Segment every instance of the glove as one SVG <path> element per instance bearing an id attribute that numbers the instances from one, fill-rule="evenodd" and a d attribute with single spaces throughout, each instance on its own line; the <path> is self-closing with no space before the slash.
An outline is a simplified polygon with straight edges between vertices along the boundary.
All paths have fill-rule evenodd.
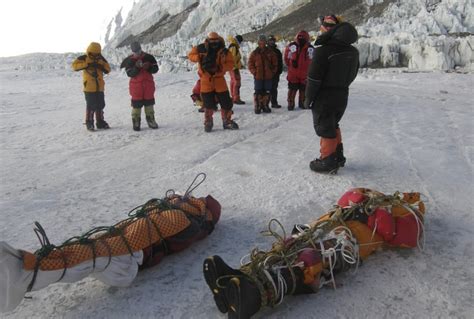
<path id="1" fill-rule="evenodd" d="M 304 102 L 304 107 L 310 109 L 312 109 L 313 103 L 313 102 L 308 99 L 305 99 Z"/>
<path id="2" fill-rule="evenodd" d="M 138 68 L 142 68 L 143 64 L 142 60 L 137 60 L 135 64 L 136 67 Z"/>

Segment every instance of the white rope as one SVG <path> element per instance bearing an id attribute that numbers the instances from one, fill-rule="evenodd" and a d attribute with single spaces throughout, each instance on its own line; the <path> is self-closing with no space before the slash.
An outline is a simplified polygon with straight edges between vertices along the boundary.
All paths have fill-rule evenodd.
<path id="1" fill-rule="evenodd" d="M 250 262 L 250 253 L 248 254 L 247 254 L 242 257 L 241 257 L 240 261 L 240 265 L 242 266 Z M 245 261 L 248 257 L 249 259 L 247 262 Z"/>
<path id="2" fill-rule="evenodd" d="M 328 282 L 332 282 L 334 290 L 335 288 L 336 290 L 336 285 L 333 271 L 334 267 L 333 261 L 333 257 L 336 258 L 336 250 L 332 247 L 327 249 L 325 248 L 322 240 L 319 241 L 321 251 L 322 259 L 323 257 L 323 262 L 326 262 L 326 258 L 328 260 L 329 264 L 329 271 L 331 276 L 331 280 L 324 283 L 325 284 Z"/>

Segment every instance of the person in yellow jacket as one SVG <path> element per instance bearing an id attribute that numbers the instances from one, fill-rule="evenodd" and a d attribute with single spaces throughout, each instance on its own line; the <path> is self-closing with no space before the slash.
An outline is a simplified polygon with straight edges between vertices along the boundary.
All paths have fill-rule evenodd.
<path id="1" fill-rule="evenodd" d="M 204 126 L 205 132 L 211 132 L 213 127 L 213 115 L 217 108 L 217 103 L 221 104 L 221 113 L 224 129 L 237 130 L 239 127 L 236 122 L 232 120 L 233 110 L 232 112 L 233 104 L 224 75 L 227 72 L 231 71 L 233 67 L 233 57 L 226 47 L 223 38 L 219 36 L 216 32 L 210 32 L 204 42 L 192 48 L 188 55 L 190 62 L 199 63 L 198 74 L 200 78 L 201 88 L 201 95 L 205 109 L 204 113 L 205 117 Z"/>
<path id="2" fill-rule="evenodd" d="M 86 105 L 86 128 L 90 131 L 94 131 L 94 113 L 95 115 L 97 129 L 108 129 L 110 128 L 108 124 L 104 119 L 104 114 L 103 110 L 105 106 L 104 91 L 105 83 L 102 75 L 107 74 L 111 71 L 110 66 L 106 59 L 101 55 L 101 45 L 93 41 L 88 47 L 85 55 L 79 56 L 72 64 L 73 71 L 83 71 L 83 90 L 85 95 Z"/>
<path id="3" fill-rule="evenodd" d="M 235 37 L 231 36 L 227 37 L 230 44 L 228 48 L 232 54 L 234 59 L 234 65 L 233 69 L 229 72 L 231 80 L 230 85 L 231 93 L 234 104 L 245 104 L 245 102 L 241 100 L 240 96 L 241 78 L 240 69 L 242 69 L 242 60 L 241 62 L 242 57 L 240 51 L 240 45 L 244 38 L 240 35 L 236 35 Z"/>

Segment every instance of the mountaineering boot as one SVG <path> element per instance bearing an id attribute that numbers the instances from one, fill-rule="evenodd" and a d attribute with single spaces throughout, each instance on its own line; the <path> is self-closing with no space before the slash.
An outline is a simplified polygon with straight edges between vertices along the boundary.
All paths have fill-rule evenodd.
<path id="1" fill-rule="evenodd" d="M 228 302 L 226 298 L 225 292 L 225 288 L 228 284 L 233 275 L 244 275 L 239 271 L 234 269 L 229 266 L 223 261 L 221 257 L 216 255 L 211 257 L 206 258 L 203 264 L 203 271 L 204 277 L 206 282 L 213 294 L 215 302 L 219 310 L 223 313 L 228 313 Z"/>
<path id="2" fill-rule="evenodd" d="M 295 103 L 296 93 L 297 91 L 293 89 L 289 89 L 288 92 L 287 103 L 288 101 L 288 111 L 293 111 L 295 108 Z"/>
<path id="3" fill-rule="evenodd" d="M 158 125 L 155 120 L 154 116 L 148 116 L 147 114 L 146 119 L 147 123 L 149 128 L 154 129 L 158 129 Z"/>
<path id="4" fill-rule="evenodd" d="M 141 108 L 132 108 L 131 116 L 132 116 L 132 126 L 134 131 L 140 131 L 141 117 Z"/>
<path id="5" fill-rule="evenodd" d="M 211 132 L 213 127 L 213 117 L 214 111 L 211 109 L 207 109 L 206 107 L 204 114 L 204 128 L 205 132 Z"/>
<path id="6" fill-rule="evenodd" d="M 94 125 L 94 111 L 92 111 L 88 109 L 86 109 L 85 121 L 86 129 L 89 131 L 93 131 L 95 130 Z"/>
<path id="7" fill-rule="evenodd" d="M 261 113 L 260 100 L 260 94 L 254 94 L 254 110 L 255 114 L 259 114 Z"/>
<path id="8" fill-rule="evenodd" d="M 94 125 L 93 121 L 88 120 L 85 122 L 86 128 L 89 131 L 95 131 Z"/>
<path id="9" fill-rule="evenodd" d="M 104 112 L 101 110 L 95 112 L 96 120 L 96 128 L 99 129 L 109 129 L 110 127 L 106 121 L 104 119 Z"/>
<path id="10" fill-rule="evenodd" d="M 281 108 L 282 106 L 278 104 L 278 102 L 273 103 L 272 101 L 271 107 L 277 109 L 277 108 Z"/>
<path id="11" fill-rule="evenodd" d="M 223 127 L 224 129 L 235 130 L 239 129 L 239 127 L 237 123 L 235 121 L 231 120 L 225 120 L 227 121 L 223 123 Z"/>
<path id="12" fill-rule="evenodd" d="M 261 295 L 257 286 L 253 283 L 249 277 L 245 276 L 241 276 L 237 277 L 232 277 L 227 286 L 225 291 L 228 303 L 228 319 L 245 319 L 249 318 L 258 312 L 261 307 Z"/>
<path id="13" fill-rule="evenodd" d="M 310 162 L 310 169 L 316 172 L 323 173 L 336 174 L 339 167 L 336 156 L 336 152 L 322 159 L 316 159 Z"/>
<path id="14" fill-rule="evenodd" d="M 132 123 L 134 132 L 135 131 L 140 131 L 141 129 L 141 118 L 132 118 Z"/>
<path id="15" fill-rule="evenodd" d="M 338 164 L 340 167 L 344 167 L 346 162 L 346 158 L 344 157 L 343 150 L 343 144 L 341 143 L 337 145 L 336 152 L 336 156 Z"/>
<path id="16" fill-rule="evenodd" d="M 211 118 L 210 120 L 205 122 L 204 127 L 205 132 L 211 132 L 213 128 L 213 121 Z"/>
<path id="17" fill-rule="evenodd" d="M 276 94 L 272 94 L 271 92 L 271 99 L 270 97 L 271 103 L 271 107 L 274 108 L 281 108 L 281 105 L 278 103 Z"/>
<path id="18" fill-rule="evenodd" d="M 305 91 L 304 89 L 300 89 L 299 92 L 299 96 L 298 107 L 301 109 L 307 109 L 309 108 L 305 107 L 304 103 L 305 99 Z"/>
<path id="19" fill-rule="evenodd" d="M 262 96 L 261 103 L 263 112 L 266 113 L 271 113 L 271 110 L 269 106 L 270 99 L 270 95 L 267 93 L 263 95 Z"/>
<path id="20" fill-rule="evenodd" d="M 238 124 L 234 121 L 232 119 L 233 110 L 227 110 L 221 109 L 221 115 L 223 123 L 223 129 L 237 130 L 239 128 Z"/>
<path id="21" fill-rule="evenodd" d="M 154 114 L 155 114 L 153 105 L 149 105 L 151 106 L 145 106 L 144 111 L 145 111 L 146 119 L 147 123 L 149 128 L 154 129 L 158 129 L 158 124 L 156 123 Z"/>
<path id="22" fill-rule="evenodd" d="M 98 120 L 96 123 L 97 130 L 98 129 L 110 129 L 110 127 L 106 121 L 104 120 Z"/>

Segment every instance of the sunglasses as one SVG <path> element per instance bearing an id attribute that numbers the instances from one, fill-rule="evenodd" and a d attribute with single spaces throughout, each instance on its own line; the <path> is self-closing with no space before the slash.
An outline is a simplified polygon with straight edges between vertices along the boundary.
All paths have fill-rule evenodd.
<path id="1" fill-rule="evenodd" d="M 319 19 L 320 24 L 326 27 L 331 27 L 337 24 L 338 19 L 337 18 L 333 13 L 332 15 L 326 16 L 319 16 L 318 21 Z M 324 22 L 324 20 L 326 17 L 330 17 L 333 18 L 336 23 L 330 23 Z"/>

